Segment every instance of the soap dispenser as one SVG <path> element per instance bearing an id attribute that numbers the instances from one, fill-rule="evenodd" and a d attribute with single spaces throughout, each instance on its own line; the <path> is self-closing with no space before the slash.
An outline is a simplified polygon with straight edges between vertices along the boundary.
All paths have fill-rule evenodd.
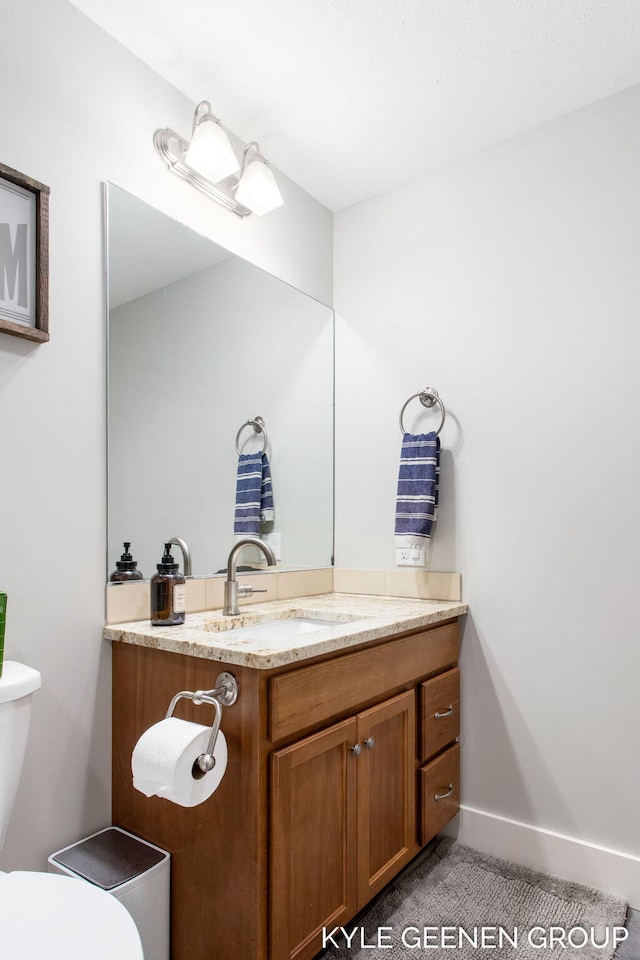
<path id="1" fill-rule="evenodd" d="M 116 570 L 110 575 L 110 582 L 120 582 L 132 580 L 140 580 L 144 579 L 142 572 L 137 569 L 137 563 L 133 558 L 129 551 L 131 546 L 130 542 L 123 542 L 124 550 L 119 561 L 116 561 Z"/>
<path id="2" fill-rule="evenodd" d="M 178 570 L 178 564 L 172 556 L 170 543 L 165 543 L 165 552 L 161 560 L 157 565 L 157 574 L 151 578 L 150 587 L 151 624 L 157 626 L 170 626 L 184 623 L 186 607 L 186 587 L 185 578 Z"/>

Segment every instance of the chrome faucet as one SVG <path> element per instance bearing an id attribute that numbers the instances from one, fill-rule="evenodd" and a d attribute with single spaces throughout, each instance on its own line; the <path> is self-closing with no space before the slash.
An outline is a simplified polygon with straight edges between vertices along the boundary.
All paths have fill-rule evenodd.
<path id="1" fill-rule="evenodd" d="M 270 547 L 263 541 L 256 537 L 246 537 L 237 541 L 232 548 L 229 555 L 227 565 L 227 576 L 224 586 L 224 597 L 223 616 L 234 616 L 239 614 L 239 598 L 251 596 L 255 592 L 266 592 L 266 589 L 262 590 L 255 589 L 250 585 L 244 585 L 238 586 L 236 576 L 237 559 L 242 549 L 246 546 L 254 546 L 260 549 L 264 555 L 269 566 L 276 565 L 276 558 Z"/>
<path id="2" fill-rule="evenodd" d="M 186 578 L 192 576 L 192 568 L 190 548 L 185 540 L 179 537 L 173 537 L 166 542 L 179 546 L 182 552 L 183 558 L 183 574 Z"/>

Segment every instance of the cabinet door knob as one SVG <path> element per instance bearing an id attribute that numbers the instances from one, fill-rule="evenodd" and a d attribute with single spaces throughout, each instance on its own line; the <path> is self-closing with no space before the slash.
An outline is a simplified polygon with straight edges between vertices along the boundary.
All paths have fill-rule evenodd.
<path id="1" fill-rule="evenodd" d="M 436 793 L 434 796 L 434 800 L 437 801 L 444 799 L 450 796 L 453 792 L 453 785 L 454 784 L 450 783 L 446 792 L 441 794 Z"/>
<path id="2" fill-rule="evenodd" d="M 371 736 L 365 742 L 365 746 L 370 750 L 372 750 L 375 746 L 375 738 Z"/>
<path id="3" fill-rule="evenodd" d="M 352 752 L 356 758 L 360 756 L 362 752 L 362 745 L 361 743 L 357 743 L 352 747 L 350 748 Z"/>
<path id="4" fill-rule="evenodd" d="M 449 705 L 446 711 L 442 712 L 436 712 L 434 715 L 435 719 L 440 719 L 448 716 L 453 713 L 453 705 Z"/>

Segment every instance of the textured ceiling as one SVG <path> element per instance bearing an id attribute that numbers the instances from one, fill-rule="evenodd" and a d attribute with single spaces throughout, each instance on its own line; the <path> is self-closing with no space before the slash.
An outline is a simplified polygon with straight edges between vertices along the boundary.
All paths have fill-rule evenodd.
<path id="1" fill-rule="evenodd" d="M 82 11 L 193 100 L 208 99 L 225 126 L 246 140 L 259 139 L 264 154 L 283 172 L 335 211 L 622 89 L 640 82 L 640 3 L 635 0 L 241 0 L 71 0 Z M 185 117 L 181 132 L 188 136 L 192 117 Z"/>

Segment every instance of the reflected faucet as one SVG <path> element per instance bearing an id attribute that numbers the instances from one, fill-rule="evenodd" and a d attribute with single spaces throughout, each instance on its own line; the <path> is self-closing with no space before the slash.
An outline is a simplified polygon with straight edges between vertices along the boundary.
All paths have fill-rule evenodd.
<path id="1" fill-rule="evenodd" d="M 227 576 L 224 586 L 224 597 L 223 616 L 234 616 L 239 614 L 238 598 L 251 596 L 255 592 L 266 592 L 266 589 L 262 590 L 255 589 L 250 585 L 238 586 L 236 576 L 237 559 L 242 549 L 246 546 L 254 546 L 259 548 L 264 555 L 269 566 L 276 565 L 276 558 L 270 547 L 263 541 L 256 537 L 246 537 L 237 541 L 232 548 L 229 555 L 227 565 Z"/>
<path id="2" fill-rule="evenodd" d="M 183 557 L 183 574 L 186 578 L 192 576 L 192 568 L 190 548 L 185 540 L 179 537 L 173 537 L 166 542 L 176 545 L 181 549 Z"/>

